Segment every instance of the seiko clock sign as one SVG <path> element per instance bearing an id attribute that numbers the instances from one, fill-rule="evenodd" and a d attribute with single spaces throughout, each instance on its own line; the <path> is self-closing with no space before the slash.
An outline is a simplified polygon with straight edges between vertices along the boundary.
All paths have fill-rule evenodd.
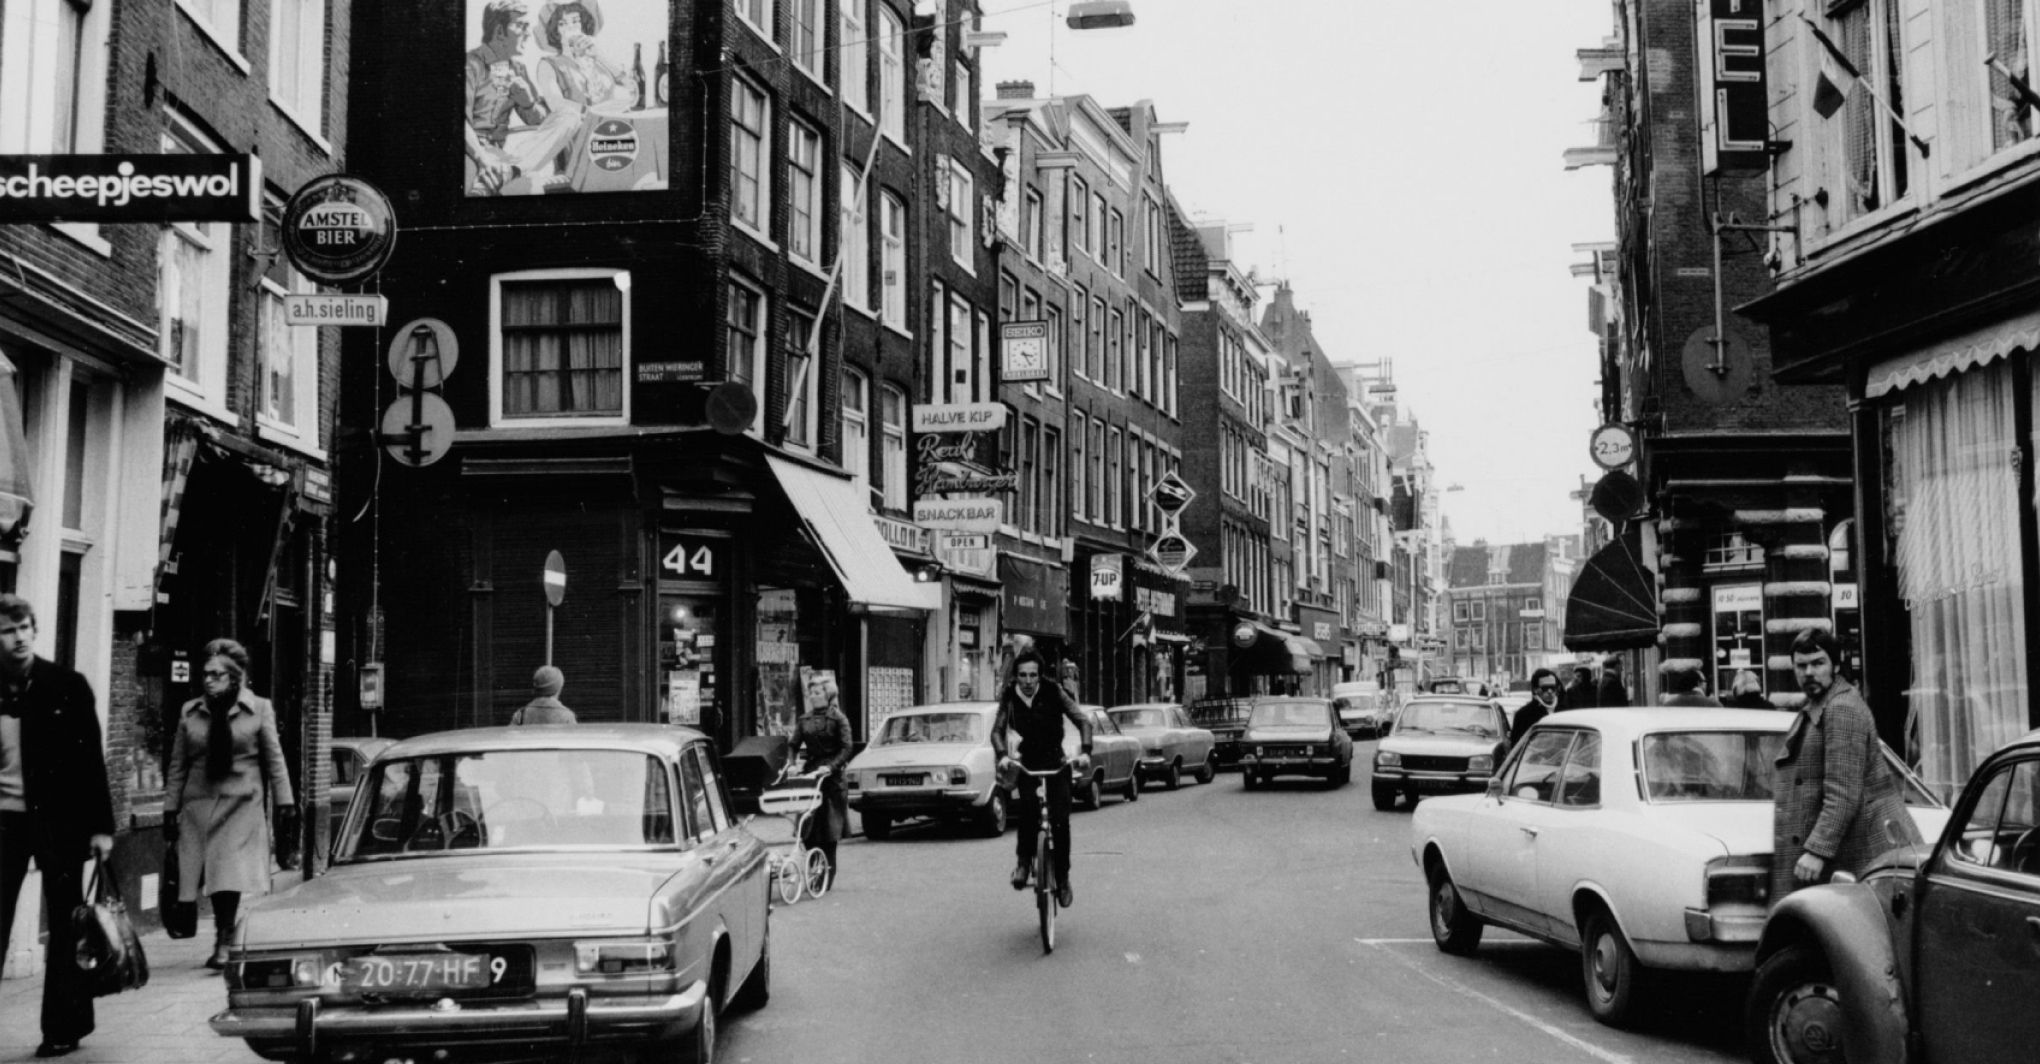
<path id="1" fill-rule="evenodd" d="M 388 200 L 379 189 L 365 181 L 348 175 L 332 174 L 312 179 L 300 188 L 285 207 L 281 230 L 284 252 L 293 265 L 306 276 L 323 284 L 343 284 L 379 271 L 392 252 L 396 233 L 395 215 Z"/>

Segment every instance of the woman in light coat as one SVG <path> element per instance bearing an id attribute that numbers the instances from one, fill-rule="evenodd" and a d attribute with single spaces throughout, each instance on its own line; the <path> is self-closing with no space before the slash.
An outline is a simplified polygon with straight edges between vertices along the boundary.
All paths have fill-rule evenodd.
<path id="1" fill-rule="evenodd" d="M 177 847 L 182 901 L 195 902 L 201 891 L 211 896 L 216 930 L 215 948 L 205 966 L 223 969 L 243 893 L 263 894 L 269 891 L 272 847 L 266 800 L 273 801 L 286 820 L 285 834 L 293 834 L 287 822 L 296 807 L 271 703 L 247 688 L 247 651 L 229 639 L 209 643 L 202 669 L 203 695 L 185 704 L 173 738 L 166 790 L 165 831 Z"/>

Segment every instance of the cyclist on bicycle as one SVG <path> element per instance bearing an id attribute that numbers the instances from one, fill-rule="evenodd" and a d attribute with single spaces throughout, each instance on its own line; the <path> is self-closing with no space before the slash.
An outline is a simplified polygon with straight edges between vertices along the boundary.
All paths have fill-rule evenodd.
<path id="1" fill-rule="evenodd" d="M 1017 764 L 1030 771 L 1051 771 L 1064 763 L 1063 743 L 1065 722 L 1077 728 L 1084 756 L 1093 750 L 1090 723 L 1058 684 L 1042 682 L 1045 667 L 1039 653 L 1028 649 L 1015 660 L 1015 680 L 1001 695 L 990 736 L 1003 774 L 1017 777 L 1013 813 L 1018 819 L 1016 846 L 1018 863 L 1011 878 L 1015 890 L 1027 888 L 1036 851 L 1036 831 L 1029 827 L 1038 820 L 1037 778 L 1006 770 L 1016 752 L 1008 750 L 1008 729 L 1018 734 Z M 1047 778 L 1047 799 L 1050 819 L 1058 905 L 1068 908 L 1073 902 L 1070 874 L 1069 818 L 1071 809 L 1071 776 L 1066 770 Z"/>

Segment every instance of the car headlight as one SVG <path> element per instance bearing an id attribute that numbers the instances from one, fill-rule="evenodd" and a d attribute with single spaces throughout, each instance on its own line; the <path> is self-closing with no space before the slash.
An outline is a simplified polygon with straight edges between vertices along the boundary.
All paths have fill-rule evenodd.
<path id="1" fill-rule="evenodd" d="M 948 771 L 949 782 L 953 785 L 963 785 L 969 783 L 969 773 L 963 766 L 951 766 Z"/>
<path id="2" fill-rule="evenodd" d="M 1401 767 L 1401 758 L 1398 753 L 1391 751 L 1377 751 L 1375 758 L 1376 765 L 1382 767 Z"/>
<path id="3" fill-rule="evenodd" d="M 331 961 L 324 953 L 301 953 L 244 960 L 227 966 L 224 974 L 228 989 L 264 990 L 270 989 L 316 988 L 324 985 Z"/>
<path id="4" fill-rule="evenodd" d="M 577 973 L 613 975 L 675 970 L 677 966 L 675 953 L 671 942 L 665 938 L 647 938 L 581 940 L 574 943 Z"/>
<path id="5" fill-rule="evenodd" d="M 857 790 L 861 789 L 861 773 L 857 771 L 845 771 L 843 778 L 846 790 Z"/>
<path id="6" fill-rule="evenodd" d="M 1494 759 L 1492 755 L 1475 755 L 1470 758 L 1468 764 L 1468 771 L 1474 773 L 1492 773 L 1494 765 Z"/>

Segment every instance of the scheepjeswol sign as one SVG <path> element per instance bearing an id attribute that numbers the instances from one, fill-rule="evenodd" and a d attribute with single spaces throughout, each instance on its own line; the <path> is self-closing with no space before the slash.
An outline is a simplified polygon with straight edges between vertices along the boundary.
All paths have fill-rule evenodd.
<path id="1" fill-rule="evenodd" d="M 88 155 L 0 155 L 0 223 L 73 222 L 259 221 L 262 184 L 260 159 L 251 155 L 197 154 L 155 155 Z"/>

